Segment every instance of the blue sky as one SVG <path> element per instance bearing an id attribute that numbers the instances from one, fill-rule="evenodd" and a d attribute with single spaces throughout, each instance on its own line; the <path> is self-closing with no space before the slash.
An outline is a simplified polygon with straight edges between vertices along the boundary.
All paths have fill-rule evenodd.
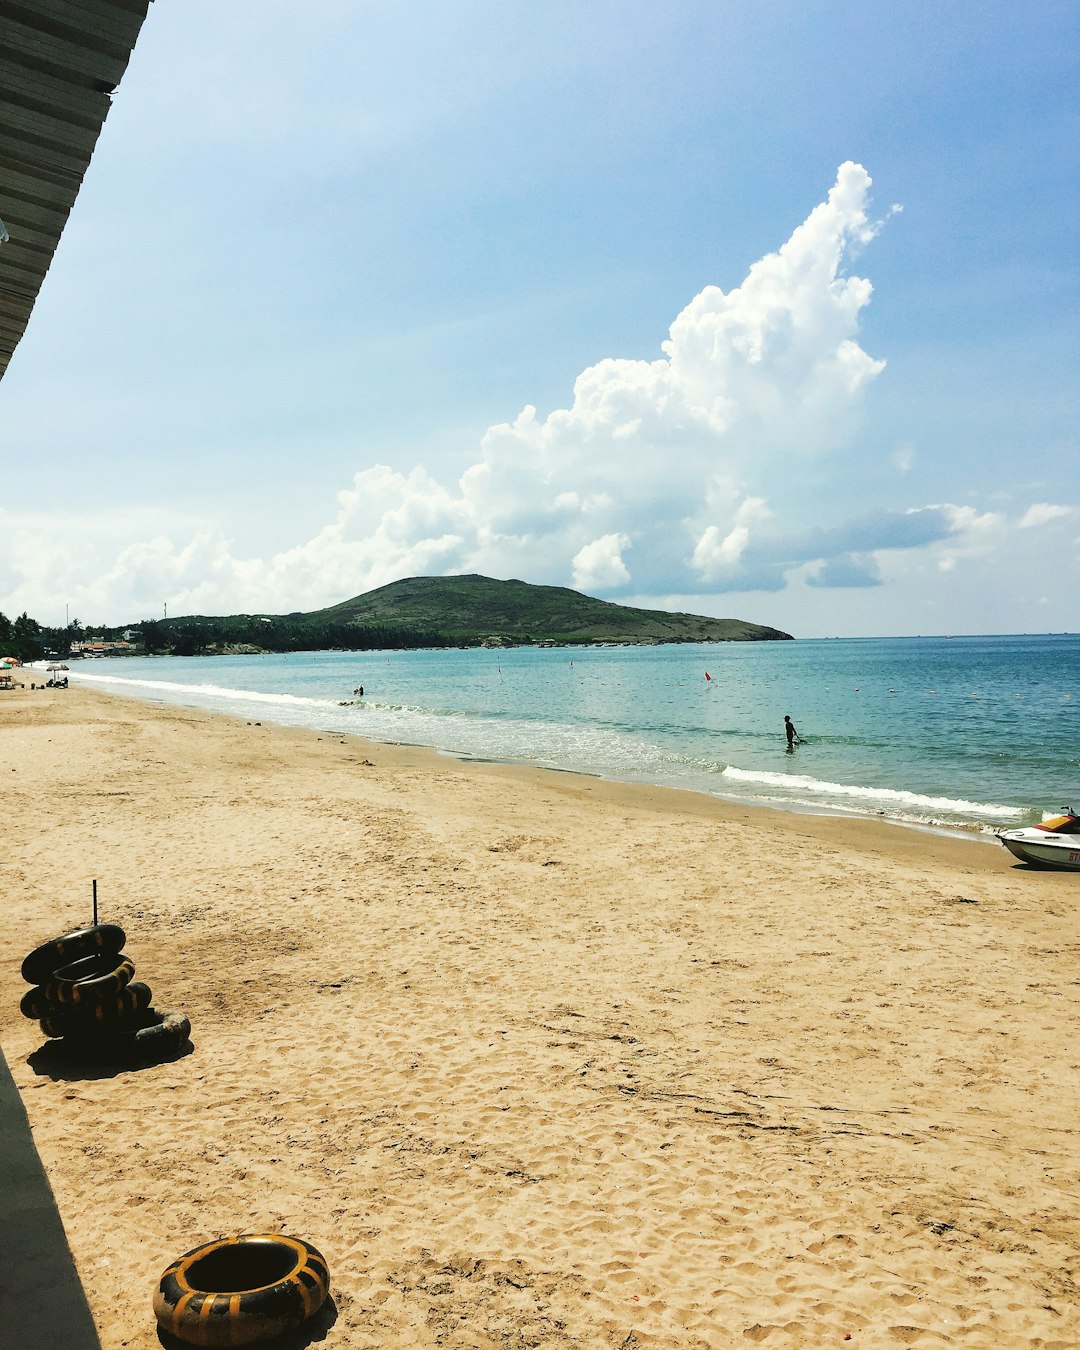
<path id="1" fill-rule="evenodd" d="M 170 613 L 310 610 L 406 575 L 470 571 L 575 587 L 606 599 L 768 622 L 800 636 L 1059 630 L 1080 628 L 1080 492 L 1076 489 L 1079 25 L 1074 4 L 784 3 L 365 3 L 360 0 L 155 0 L 29 327 L 0 387 L 0 524 L 14 546 L 0 554 L 0 610 L 110 624 Z"/>

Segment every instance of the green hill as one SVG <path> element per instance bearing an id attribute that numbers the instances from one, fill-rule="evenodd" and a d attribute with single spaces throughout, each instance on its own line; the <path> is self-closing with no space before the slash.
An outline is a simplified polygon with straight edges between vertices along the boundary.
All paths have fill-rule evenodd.
<path id="1" fill-rule="evenodd" d="M 410 578 L 393 583 L 322 610 L 284 614 L 189 615 L 150 620 L 115 629 L 94 630 L 94 641 L 125 639 L 125 651 L 190 655 L 236 652 L 409 649 L 458 646 L 487 646 L 662 643 L 791 640 L 791 634 L 745 621 L 627 607 L 595 599 L 570 589 L 468 575 Z M 77 624 L 68 629 L 40 630 L 40 648 L 66 656 L 74 641 L 85 642 L 92 634 Z"/>
<path id="2" fill-rule="evenodd" d="M 568 588 L 529 584 L 518 580 L 500 581 L 478 575 L 419 577 L 401 580 L 304 617 L 310 620 L 377 628 L 396 627 L 437 633 L 456 643 L 499 642 L 507 645 L 537 643 L 567 644 L 608 642 L 631 643 L 791 640 L 790 634 L 737 619 L 724 619 L 628 607 L 592 598 Z"/>
<path id="3" fill-rule="evenodd" d="M 195 615 L 149 620 L 115 628 L 89 629 L 76 622 L 64 628 L 44 628 L 23 614 L 13 625 L 0 613 L 0 639 L 8 629 L 11 649 L 26 660 L 49 655 L 78 655 L 84 644 L 120 642 L 113 655 L 142 653 L 192 655 L 238 652 L 412 649 L 432 647 L 660 643 L 791 640 L 791 634 L 745 621 L 628 607 L 592 598 L 570 589 L 469 575 L 413 578 L 398 581 L 322 610 L 284 614 Z"/>

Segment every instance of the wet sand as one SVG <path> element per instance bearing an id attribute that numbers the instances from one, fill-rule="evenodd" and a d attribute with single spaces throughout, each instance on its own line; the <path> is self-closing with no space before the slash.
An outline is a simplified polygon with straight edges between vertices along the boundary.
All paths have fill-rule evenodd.
<path id="1" fill-rule="evenodd" d="M 0 1042 L 25 1104 L 104 1350 L 160 1347 L 150 1301 L 158 1275 L 175 1256 L 220 1234 L 264 1230 L 305 1236 L 330 1262 L 333 1304 L 290 1344 L 342 1347 L 824 1347 L 1076 1347 L 1080 1237 L 1080 876 L 1027 871 L 996 845 L 865 822 L 776 814 L 683 793 L 491 765 L 127 700 L 80 688 L 0 693 L 0 840 L 7 939 L 0 967 Z M 102 919 L 118 923 L 155 1004 L 190 1016 L 194 1052 L 141 1070 L 86 1069 L 42 1052 L 43 1033 L 19 1013 L 21 957 L 46 938 L 89 922 L 94 878 Z"/>

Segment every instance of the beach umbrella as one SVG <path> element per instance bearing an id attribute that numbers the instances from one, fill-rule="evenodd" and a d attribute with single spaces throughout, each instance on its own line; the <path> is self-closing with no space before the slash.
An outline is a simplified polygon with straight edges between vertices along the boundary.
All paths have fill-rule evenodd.
<path id="1" fill-rule="evenodd" d="M 62 663 L 54 662 L 49 664 L 46 668 L 48 672 L 63 671 L 68 670 L 68 666 Z"/>

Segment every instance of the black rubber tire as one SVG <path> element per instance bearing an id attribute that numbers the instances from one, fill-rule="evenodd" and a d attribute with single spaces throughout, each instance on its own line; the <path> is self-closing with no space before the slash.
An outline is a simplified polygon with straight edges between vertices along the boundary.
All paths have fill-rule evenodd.
<path id="1" fill-rule="evenodd" d="M 54 1016 L 62 1012 L 62 1006 L 57 1003 L 47 996 L 44 986 L 38 985 L 30 989 L 25 993 L 20 1001 L 20 1011 L 28 1018 L 35 1020 Z"/>
<path id="2" fill-rule="evenodd" d="M 323 1256 L 305 1240 L 276 1234 L 246 1234 L 206 1243 L 173 1262 L 162 1274 L 152 1302 L 160 1328 L 178 1338 L 197 1346 L 236 1346 L 269 1339 L 303 1324 L 321 1307 L 329 1292 L 329 1272 Z"/>
<path id="3" fill-rule="evenodd" d="M 94 953 L 120 953 L 126 940 L 124 930 L 115 924 L 99 924 L 88 928 L 74 931 L 52 939 L 31 951 L 22 962 L 21 972 L 24 980 L 31 985 L 43 985 L 57 968 Z"/>
<path id="4" fill-rule="evenodd" d="M 190 1036 L 190 1021 L 184 1014 L 171 1010 L 156 1012 L 150 1007 L 142 1016 L 152 1016 L 155 1020 L 139 1029 L 134 1033 L 131 1053 L 136 1060 L 156 1060 L 164 1057 L 181 1046 Z"/>
<path id="5" fill-rule="evenodd" d="M 72 1028 L 68 1024 L 63 1036 L 64 1048 L 77 1058 L 115 1064 L 150 1063 L 165 1059 L 190 1038 L 190 1021 L 185 1015 L 170 1010 L 160 1011 L 150 1007 L 138 1014 L 134 1028 L 115 1032 L 89 1024 L 84 1027 Z M 41 1028 L 50 1034 L 44 1022 Z"/>
<path id="6" fill-rule="evenodd" d="M 53 1014 L 39 1019 L 40 1028 L 46 1037 L 53 1039 L 63 1038 L 67 1034 L 68 1026 L 66 1020 L 62 1014 Z"/>
<path id="7" fill-rule="evenodd" d="M 41 1030 L 49 1037 L 59 1037 L 67 1035 L 89 1037 L 96 1035 L 137 1031 L 142 1024 L 142 1014 L 149 1007 L 152 995 L 149 985 L 139 982 L 132 982 L 116 993 L 98 1002 L 67 1005 L 51 1005 L 40 1019 Z"/>
<path id="8" fill-rule="evenodd" d="M 107 980 L 95 991 L 88 981 L 80 982 L 77 1001 L 67 997 L 68 992 L 65 984 L 63 1000 L 56 978 L 45 985 L 35 986 L 26 992 L 20 1001 L 20 1012 L 32 1020 L 53 1019 L 79 1009 L 100 1021 L 108 1021 L 112 1008 L 119 1015 L 126 1006 L 129 1010 L 146 1008 L 150 1001 L 148 985 L 127 982 L 126 988 L 138 990 L 137 1003 L 130 1004 L 122 998 L 126 991 L 124 985 L 116 986 L 116 973 L 125 961 L 130 970 L 124 968 L 119 978 L 129 981 L 135 969 L 129 958 L 91 957 L 82 960 L 115 963 L 112 982 Z"/>
<path id="9" fill-rule="evenodd" d="M 95 954 L 58 969 L 44 987 L 47 998 L 62 1006 L 100 1001 L 120 991 L 131 981 L 135 970 L 134 961 L 122 954 Z"/>

